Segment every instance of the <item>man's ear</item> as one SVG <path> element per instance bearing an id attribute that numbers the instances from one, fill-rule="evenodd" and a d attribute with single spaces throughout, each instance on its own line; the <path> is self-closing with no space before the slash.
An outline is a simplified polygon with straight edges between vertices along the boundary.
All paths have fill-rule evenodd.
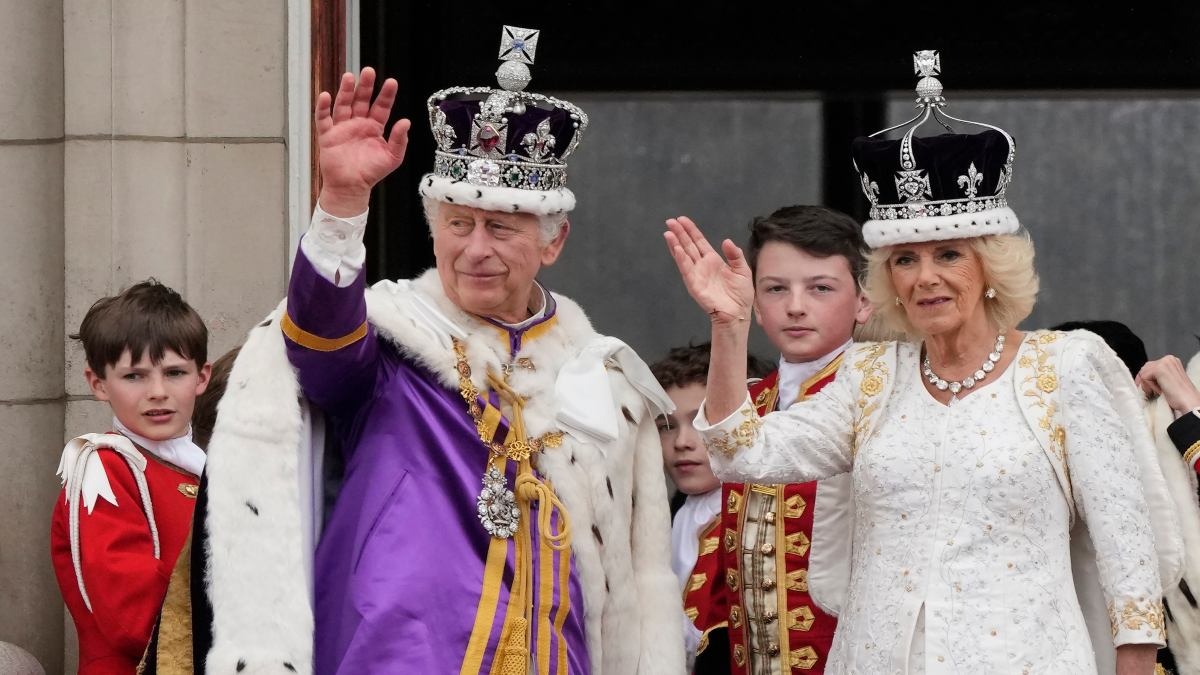
<path id="1" fill-rule="evenodd" d="M 543 266 L 549 266 L 553 264 L 560 255 L 570 230 L 570 221 L 564 221 L 557 235 L 542 249 L 541 256 L 541 262 Z"/>
<path id="2" fill-rule="evenodd" d="M 106 380 L 98 375 L 89 367 L 85 367 L 84 376 L 95 399 L 101 401 L 108 401 L 107 384 Z"/>

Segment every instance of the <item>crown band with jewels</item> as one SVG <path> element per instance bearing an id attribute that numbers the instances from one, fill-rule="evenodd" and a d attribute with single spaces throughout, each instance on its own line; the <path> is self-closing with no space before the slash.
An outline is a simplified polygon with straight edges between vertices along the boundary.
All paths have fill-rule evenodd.
<path id="1" fill-rule="evenodd" d="M 864 240 L 873 247 L 1016 232 L 1020 224 L 1007 202 L 1007 191 L 1011 182 L 1015 144 L 1009 134 L 996 126 L 956 118 L 943 111 L 946 104 L 940 81 L 940 54 L 932 49 L 914 53 L 914 71 L 920 78 L 916 88 L 916 107 L 921 110 L 912 120 L 855 140 L 852 146 L 853 163 L 870 206 L 870 219 L 863 225 Z M 915 137 L 916 129 L 932 118 L 951 133 L 928 137 Z M 948 121 L 985 127 L 979 134 L 955 134 Z M 899 141 L 881 138 L 885 133 L 909 127 Z"/>
<path id="2" fill-rule="evenodd" d="M 533 64 L 540 31 L 503 26 L 499 58 L 503 61 L 496 74 L 500 87 L 453 87 L 433 93 L 427 100 L 431 129 L 437 145 L 433 172 L 421 180 L 421 196 L 493 210 L 530 212 L 545 215 L 570 211 L 575 205 L 574 195 L 567 187 L 567 157 L 576 149 L 589 118 L 576 105 L 553 97 L 523 91 L 531 79 L 528 66 Z"/>

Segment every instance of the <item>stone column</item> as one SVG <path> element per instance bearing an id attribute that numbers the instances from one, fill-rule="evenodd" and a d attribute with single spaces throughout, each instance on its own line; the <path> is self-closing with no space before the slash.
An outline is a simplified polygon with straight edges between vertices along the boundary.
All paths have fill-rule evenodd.
<path id="1" fill-rule="evenodd" d="M 33 654 L 50 673 L 62 671 L 62 608 L 49 558 L 49 517 L 58 488 L 54 474 L 63 430 L 63 362 L 61 344 L 63 329 L 63 170 L 62 3 L 51 1 L 0 0 L 0 92 L 4 92 L 0 113 L 0 243 L 0 337 L 0 429 L 4 430 L 6 445 L 0 453 L 0 512 L 3 516 L 3 536 L 0 540 L 0 641 L 11 642 Z"/>
<path id="2" fill-rule="evenodd" d="M 210 360 L 236 344 L 283 296 L 288 260 L 286 113 L 287 41 L 287 3 L 266 0 L 63 0 L 61 33 L 65 38 L 62 69 L 65 73 L 65 193 L 65 297 L 61 296 L 62 267 L 55 265 L 67 332 L 74 332 L 93 301 L 152 276 L 180 291 L 204 318 L 210 330 Z M 65 340 L 66 426 L 53 441 L 110 427 L 108 406 L 90 399 L 84 378 L 82 349 Z M 58 392 L 62 389 L 62 313 L 53 346 L 59 359 Z M 74 672 L 73 629 L 67 616 L 67 671 Z M 37 514 L 40 523 L 48 522 L 48 505 Z M 24 9 L 20 0 L 0 0 Z M 54 587 L 43 598 L 58 598 Z M 60 229 L 58 259 L 64 250 Z"/>

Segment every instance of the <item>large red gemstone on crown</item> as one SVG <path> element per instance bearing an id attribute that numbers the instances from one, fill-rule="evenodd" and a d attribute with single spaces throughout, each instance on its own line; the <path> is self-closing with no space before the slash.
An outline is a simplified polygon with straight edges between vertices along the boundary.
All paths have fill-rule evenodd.
<path id="1" fill-rule="evenodd" d="M 491 125 L 485 125 L 480 130 L 478 134 L 478 145 L 485 151 L 490 152 L 497 147 L 499 140 L 499 135 Z"/>

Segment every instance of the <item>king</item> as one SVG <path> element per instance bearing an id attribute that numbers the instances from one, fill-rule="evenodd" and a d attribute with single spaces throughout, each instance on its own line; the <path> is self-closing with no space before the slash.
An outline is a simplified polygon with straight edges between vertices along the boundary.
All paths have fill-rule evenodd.
<path id="1" fill-rule="evenodd" d="M 566 187 L 567 163 L 589 119 L 570 102 L 524 91 L 540 34 L 532 29 L 503 28 L 499 87 L 454 87 L 431 95 L 427 110 L 437 145 L 434 170 L 419 183 L 437 266 L 417 278 L 365 286 L 363 237 L 370 190 L 404 161 L 409 121 L 384 129 L 399 85 L 388 78 L 372 101 L 374 71 L 343 75 L 337 95 L 320 94 L 315 113 L 322 187 L 310 228 L 299 244 L 286 303 L 251 333 L 233 372 L 213 437 L 206 526 L 213 641 L 207 660 L 208 672 L 277 672 L 270 667 L 323 674 L 408 673 L 667 674 L 683 672 L 682 630 L 669 563 L 669 516 L 654 417 L 671 404 L 642 361 L 624 342 L 597 333 L 577 304 L 544 288 L 535 277 L 560 256 L 568 236 L 575 195 Z M 287 452 L 291 439 L 305 440 L 320 429 L 340 447 L 345 473 L 329 513 L 321 514 L 319 452 Z M 305 568 L 313 599 L 306 603 Z"/>

